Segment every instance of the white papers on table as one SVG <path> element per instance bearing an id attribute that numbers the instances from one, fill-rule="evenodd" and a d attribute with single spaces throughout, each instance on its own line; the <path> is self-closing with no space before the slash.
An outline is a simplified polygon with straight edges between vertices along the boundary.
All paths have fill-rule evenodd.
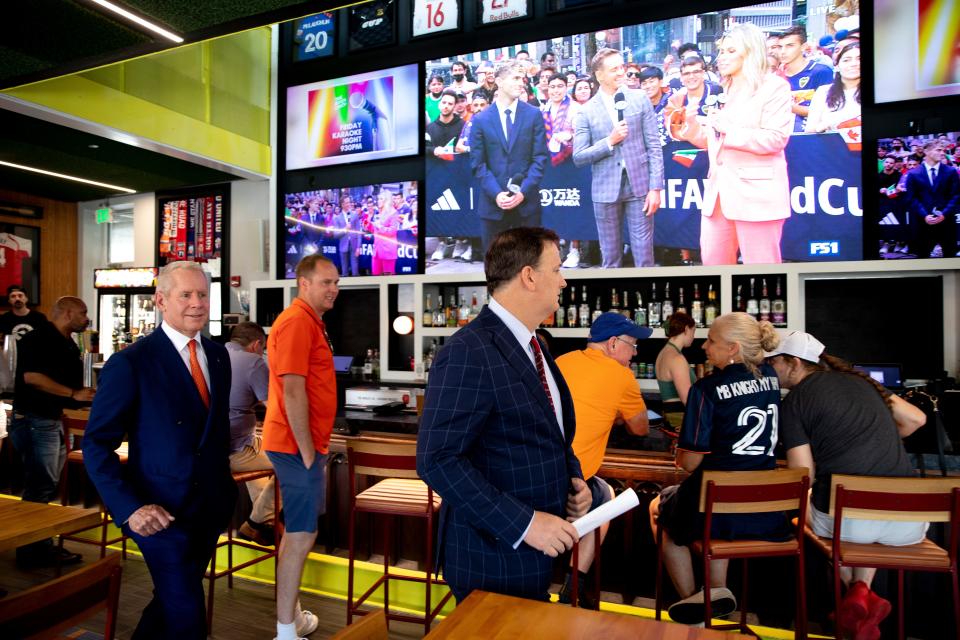
<path id="1" fill-rule="evenodd" d="M 639 498 L 633 489 L 628 489 L 613 500 L 604 504 L 573 522 L 573 525 L 581 538 L 603 524 L 623 514 L 639 505 Z"/>

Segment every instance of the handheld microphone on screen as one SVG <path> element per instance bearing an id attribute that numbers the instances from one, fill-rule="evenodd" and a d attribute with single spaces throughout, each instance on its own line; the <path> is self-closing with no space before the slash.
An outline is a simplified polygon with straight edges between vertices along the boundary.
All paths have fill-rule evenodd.
<path id="1" fill-rule="evenodd" d="M 624 121 L 624 112 L 627 106 L 625 95 L 622 91 L 618 91 L 614 97 L 614 107 L 617 111 L 618 115 L 618 122 Z"/>
<path id="2" fill-rule="evenodd" d="M 365 94 L 361 91 L 355 91 L 349 95 L 349 105 L 356 110 L 361 110 L 369 114 L 371 121 L 371 126 L 373 137 L 373 149 L 379 149 L 377 138 L 379 127 L 379 119 L 388 120 L 387 116 L 375 105 L 366 99 Z"/>
<path id="3" fill-rule="evenodd" d="M 507 190 L 513 195 L 518 195 L 521 191 L 521 186 L 524 178 L 523 174 L 518 173 L 511 177 L 508 181 L 507 186 Z"/>
<path id="4" fill-rule="evenodd" d="M 709 113 L 721 110 L 727 101 L 727 97 L 725 93 L 715 94 L 708 95 L 704 102 L 705 112 Z M 714 132 L 717 139 L 721 136 L 720 132 L 715 130 Z"/>

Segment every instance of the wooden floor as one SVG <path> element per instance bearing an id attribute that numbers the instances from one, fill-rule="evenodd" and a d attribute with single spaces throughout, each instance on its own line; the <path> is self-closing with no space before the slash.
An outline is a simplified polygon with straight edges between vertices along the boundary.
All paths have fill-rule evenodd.
<path id="1" fill-rule="evenodd" d="M 276 620 L 272 586 L 262 585 L 239 579 L 234 581 L 233 590 L 227 588 L 226 579 L 217 580 L 215 599 L 213 631 L 211 638 L 237 640 L 269 640 L 275 636 Z M 146 565 L 138 557 L 130 556 L 123 564 L 123 579 L 120 597 L 120 609 L 117 638 L 123 640 L 130 638 L 143 609 L 152 597 L 152 584 Z M 320 623 L 317 631 L 310 635 L 310 640 L 328 638 L 345 626 L 346 618 L 344 601 L 301 593 L 302 606 L 318 615 Z M 0 553 L 0 587 L 12 592 L 25 589 L 55 577 L 52 569 L 22 571 L 15 566 L 15 552 Z M 390 637 L 395 640 L 406 640 L 423 637 L 423 626 L 400 622 L 390 622 Z M 69 548 L 84 555 L 85 562 L 92 562 L 98 559 L 98 550 L 93 546 L 68 544 Z M 99 633 L 103 633 L 103 616 L 99 615 L 79 626 Z"/>

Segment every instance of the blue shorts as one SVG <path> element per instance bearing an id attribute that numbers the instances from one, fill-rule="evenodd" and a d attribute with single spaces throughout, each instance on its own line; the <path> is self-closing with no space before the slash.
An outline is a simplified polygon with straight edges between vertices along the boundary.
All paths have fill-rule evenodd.
<path id="1" fill-rule="evenodd" d="M 325 513 L 326 476 L 325 472 L 328 455 L 317 453 L 313 466 L 309 469 L 305 468 L 300 453 L 294 454 L 266 451 L 275 471 L 276 477 L 280 485 L 285 531 L 293 533 L 300 532 L 317 533 L 319 517 Z"/>
<path id="2" fill-rule="evenodd" d="M 613 492 L 609 484 L 600 477 L 595 475 L 586 481 L 587 484 L 591 491 L 592 496 L 591 511 L 597 508 L 603 504 L 612 500 L 611 496 Z"/>

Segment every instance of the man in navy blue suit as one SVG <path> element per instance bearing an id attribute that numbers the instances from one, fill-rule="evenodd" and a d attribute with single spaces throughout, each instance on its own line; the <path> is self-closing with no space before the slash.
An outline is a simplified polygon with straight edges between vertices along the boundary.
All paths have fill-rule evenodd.
<path id="1" fill-rule="evenodd" d="M 957 229 L 956 216 L 960 210 L 960 177 L 956 168 L 942 163 L 944 151 L 942 143 L 935 139 L 924 144 L 924 161 L 917 167 L 908 172 L 905 184 L 910 210 L 915 216 L 912 225 L 917 231 L 917 237 L 913 245 L 917 258 L 940 257 L 954 257 L 957 251 Z M 941 251 L 935 250 L 938 245 Z"/>
<path id="2" fill-rule="evenodd" d="M 559 295 L 566 283 L 560 272 L 559 239 L 552 230 L 521 227 L 508 230 L 495 237 L 484 259 L 487 283 L 492 299 L 475 320 L 452 336 L 433 362 L 418 438 L 417 472 L 442 498 L 437 564 L 459 603 L 475 588 L 535 599 L 547 599 L 554 558 L 572 547 L 579 537 L 569 521 L 587 512 L 592 498 L 571 445 L 576 430 L 572 398 L 559 369 L 533 333 L 541 320 L 557 310 Z"/>
<path id="3" fill-rule="evenodd" d="M 471 167 L 480 191 L 477 209 L 481 224 L 481 240 L 483 251 L 487 250 L 495 234 L 512 227 L 539 225 L 541 210 L 539 188 L 549 156 L 543 119 L 538 109 L 518 100 L 525 87 L 524 67 L 519 62 L 510 62 L 497 67 L 496 74 L 497 93 L 493 104 L 473 118 L 469 142 Z"/>
<path id="4" fill-rule="evenodd" d="M 203 575 L 217 540 L 232 514 L 237 492 L 229 467 L 229 393 L 232 368 L 225 348 L 199 335 L 209 318 L 209 284 L 198 263 L 180 261 L 163 267 L 157 282 L 156 302 L 164 317 L 160 329 L 112 356 L 104 367 L 82 445 L 87 471 L 114 519 L 136 543 L 149 568 L 154 585 L 154 597 L 144 610 L 133 640 L 152 638 L 185 640 L 206 639 Z M 128 439 L 128 459 L 124 469 L 114 449 Z"/>

